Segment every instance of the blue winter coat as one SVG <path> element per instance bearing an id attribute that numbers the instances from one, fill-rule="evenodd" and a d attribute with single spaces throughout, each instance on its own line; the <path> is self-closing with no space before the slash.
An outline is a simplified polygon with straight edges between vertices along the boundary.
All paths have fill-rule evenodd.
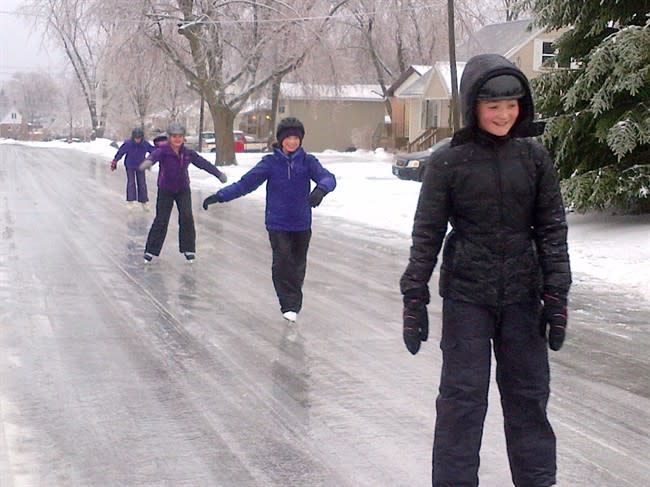
<path id="1" fill-rule="evenodd" d="M 310 181 L 314 181 L 318 187 L 327 193 L 332 191 L 336 186 L 335 176 L 324 168 L 315 156 L 306 153 L 301 146 L 295 153 L 286 155 L 279 148 L 275 148 L 273 153 L 265 156 L 256 166 L 242 176 L 241 180 L 219 190 L 222 201 L 229 201 L 249 193 L 253 191 L 266 181 L 266 203 L 265 222 L 267 230 L 295 231 L 303 231 L 311 228 L 311 208 L 308 202 L 308 197 L 310 193 Z"/>
<path id="2" fill-rule="evenodd" d="M 154 146 L 144 139 L 139 143 L 136 143 L 132 138 L 124 141 L 122 145 L 119 148 L 114 158 L 115 161 L 119 161 L 126 154 L 125 163 L 125 168 L 138 168 L 140 164 L 144 161 L 147 154 L 154 151 Z"/>
<path id="3" fill-rule="evenodd" d="M 157 184 L 159 188 L 174 192 L 178 192 L 183 189 L 188 188 L 190 184 L 188 169 L 190 163 L 203 170 L 217 177 L 221 176 L 221 171 L 214 165 L 202 157 L 196 151 L 188 149 L 182 144 L 178 156 L 174 151 L 170 145 L 163 145 L 152 152 L 147 159 L 155 163 L 159 161 L 160 165 Z"/>

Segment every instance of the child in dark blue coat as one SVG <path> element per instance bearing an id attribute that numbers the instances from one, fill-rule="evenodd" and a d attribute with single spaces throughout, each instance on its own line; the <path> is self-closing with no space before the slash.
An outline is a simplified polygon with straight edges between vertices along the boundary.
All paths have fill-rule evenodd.
<path id="1" fill-rule="evenodd" d="M 154 148 L 148 141 L 144 139 L 144 131 L 140 128 L 136 128 L 132 130 L 131 139 L 125 140 L 118 150 L 114 158 L 111 162 L 111 171 L 116 170 L 118 161 L 125 155 L 125 165 L 127 176 L 126 196 L 127 204 L 131 209 L 134 205 L 136 200 L 142 204 L 144 210 L 148 210 L 148 194 L 145 173 L 138 169 L 148 153 L 153 152 Z"/>
<path id="2" fill-rule="evenodd" d="M 293 116 L 284 119 L 278 124 L 273 153 L 266 156 L 239 180 L 205 199 L 202 207 L 207 210 L 209 204 L 227 202 L 251 192 L 267 181 L 266 212 L 265 222 L 272 250 L 272 280 L 279 300 L 282 316 L 289 321 L 295 322 L 302 307 L 303 296 L 302 287 L 306 271 L 306 258 L 311 235 L 311 209 L 319 205 L 326 194 L 334 190 L 336 183 L 335 176 L 324 168 L 316 157 L 303 151 L 302 143 L 305 133 L 303 124 Z M 316 182 L 316 187 L 310 191 L 312 181 Z"/>

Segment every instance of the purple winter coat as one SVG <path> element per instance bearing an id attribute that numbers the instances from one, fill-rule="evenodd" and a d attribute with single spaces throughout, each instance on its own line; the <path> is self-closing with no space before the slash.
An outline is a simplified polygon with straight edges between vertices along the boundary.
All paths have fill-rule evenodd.
<path id="1" fill-rule="evenodd" d="M 180 157 L 174 151 L 170 145 L 164 145 L 154 150 L 147 159 L 155 163 L 159 161 L 160 165 L 157 184 L 159 188 L 174 192 L 178 192 L 183 189 L 188 188 L 190 184 L 188 169 L 190 163 L 203 170 L 217 177 L 222 174 L 217 167 L 199 155 L 196 151 L 187 149 L 183 144 L 180 149 Z"/>
<path id="2" fill-rule="evenodd" d="M 132 139 L 126 139 L 119 148 L 114 158 L 115 161 L 119 161 L 125 154 L 125 167 L 131 169 L 138 168 L 140 164 L 144 161 L 147 153 L 153 152 L 155 148 L 149 142 L 144 139 L 139 143 L 137 143 Z"/>

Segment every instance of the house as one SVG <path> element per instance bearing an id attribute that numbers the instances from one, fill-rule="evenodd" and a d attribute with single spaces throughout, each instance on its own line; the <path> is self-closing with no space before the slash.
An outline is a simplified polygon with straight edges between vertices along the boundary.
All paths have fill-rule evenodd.
<path id="1" fill-rule="evenodd" d="M 318 152 L 328 149 L 335 150 L 346 150 L 350 148 L 372 149 L 373 134 L 384 124 L 385 112 L 385 102 L 380 86 L 366 84 L 333 86 L 335 85 L 306 85 L 295 83 L 281 83 L 277 120 L 290 116 L 299 118 L 305 124 L 306 134 L 304 145 L 307 151 Z"/>
<path id="2" fill-rule="evenodd" d="M 410 65 L 400 76 L 387 90 L 386 96 L 390 101 L 390 118 L 385 135 L 385 141 L 381 144 L 375 144 L 391 148 L 400 148 L 406 146 L 409 140 L 409 132 L 411 108 L 409 101 L 411 97 L 401 97 L 403 90 L 428 73 L 432 67 L 425 65 Z"/>
<path id="3" fill-rule="evenodd" d="M 409 151 L 423 150 L 439 140 L 450 135 L 452 126 L 451 111 L 452 86 L 451 81 L 451 63 L 444 61 L 438 61 L 424 74 L 408 84 L 404 84 L 395 89 L 394 95 L 404 106 L 405 125 L 408 135 L 405 146 L 400 146 Z M 465 63 L 457 63 L 457 76 L 460 81 Z"/>
<path id="4" fill-rule="evenodd" d="M 564 31 L 557 31 L 546 32 L 544 28 L 532 26 L 533 19 L 514 21 L 487 25 L 469 37 L 465 43 L 458 48 L 457 55 L 457 61 L 466 61 L 471 57 L 478 54 L 489 53 L 501 54 L 520 68 L 529 79 L 533 79 L 549 69 L 549 62 L 554 58 L 556 53 L 553 43 Z"/>
<path id="5" fill-rule="evenodd" d="M 408 144 L 403 144 L 403 148 L 410 151 L 423 149 L 452 133 L 451 106 L 451 87 L 450 62 L 440 61 L 434 64 L 429 71 L 420 76 L 401 76 L 390 89 L 392 106 L 403 106 Z M 549 69 L 553 69 L 552 60 L 555 56 L 554 41 L 563 33 L 559 31 L 545 32 L 544 28 L 532 27 L 531 19 L 487 25 L 475 33 L 457 49 L 457 80 L 459 84 L 466 61 L 474 55 L 484 53 L 498 53 L 509 59 L 523 71 L 529 79 L 533 79 Z"/>
<path id="6" fill-rule="evenodd" d="M 0 92 L 0 138 L 25 139 L 27 138 L 27 125 L 23 121 L 22 115 L 9 100 L 2 89 Z"/>

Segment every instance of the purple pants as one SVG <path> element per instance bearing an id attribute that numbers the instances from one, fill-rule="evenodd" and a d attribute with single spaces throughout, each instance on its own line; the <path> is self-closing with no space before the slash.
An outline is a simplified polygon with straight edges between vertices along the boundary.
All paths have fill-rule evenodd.
<path id="1" fill-rule="evenodd" d="M 148 197 L 145 172 L 135 168 L 127 168 L 126 169 L 127 176 L 126 199 L 128 201 L 134 201 L 136 200 L 141 203 L 148 202 Z"/>

